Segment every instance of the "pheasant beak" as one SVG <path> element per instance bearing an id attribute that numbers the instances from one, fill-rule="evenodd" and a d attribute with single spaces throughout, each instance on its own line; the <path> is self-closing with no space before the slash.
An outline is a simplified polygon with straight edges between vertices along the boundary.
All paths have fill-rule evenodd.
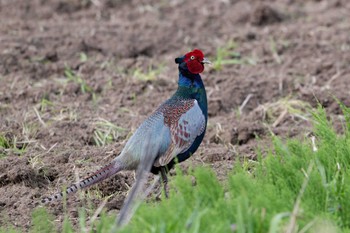
<path id="1" fill-rule="evenodd" d="M 211 63 L 208 59 L 204 57 L 202 61 L 200 62 L 203 64 L 211 64 Z"/>

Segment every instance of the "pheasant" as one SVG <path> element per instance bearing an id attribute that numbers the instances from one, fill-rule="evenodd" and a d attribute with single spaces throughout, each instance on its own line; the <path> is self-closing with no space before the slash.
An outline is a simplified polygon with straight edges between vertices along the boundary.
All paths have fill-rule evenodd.
<path id="1" fill-rule="evenodd" d="M 79 189 L 88 187 L 116 174 L 118 172 L 124 170 L 134 170 L 146 163 L 150 164 L 147 169 L 156 174 L 161 174 L 164 183 L 167 182 L 166 172 L 173 167 L 175 163 L 179 163 L 187 159 L 196 151 L 203 139 L 206 129 L 208 115 L 206 90 L 202 81 L 200 74 L 204 69 L 204 64 L 211 63 L 205 57 L 201 50 L 196 49 L 180 57 L 176 58 L 175 62 L 178 66 L 179 71 L 178 88 L 171 98 L 167 100 L 156 109 L 139 127 L 127 142 L 121 153 L 107 165 L 98 170 L 88 177 L 72 185 L 65 190 L 66 195 L 76 192 Z M 65 193 L 61 192 L 41 200 L 43 204 L 58 200 L 62 198 Z"/>

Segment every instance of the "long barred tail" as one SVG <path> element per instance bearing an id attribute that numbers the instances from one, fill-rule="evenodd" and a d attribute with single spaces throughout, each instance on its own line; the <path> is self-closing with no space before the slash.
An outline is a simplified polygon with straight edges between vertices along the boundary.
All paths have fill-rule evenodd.
<path id="1" fill-rule="evenodd" d="M 66 195 L 68 195 L 72 193 L 75 193 L 78 189 L 82 189 L 88 187 L 101 181 L 113 175 L 122 170 L 122 169 L 119 163 L 118 165 L 115 159 L 114 161 L 107 165 L 103 167 L 88 177 L 75 184 L 72 185 L 65 190 Z M 46 198 L 42 199 L 41 204 L 45 204 L 62 199 L 63 195 L 64 197 L 64 192 L 61 192 Z"/>

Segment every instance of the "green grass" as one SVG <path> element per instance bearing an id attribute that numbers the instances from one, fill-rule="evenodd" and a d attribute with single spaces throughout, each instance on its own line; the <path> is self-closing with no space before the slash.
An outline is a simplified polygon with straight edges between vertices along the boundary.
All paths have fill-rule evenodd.
<path id="1" fill-rule="evenodd" d="M 0 134 L 0 148 L 4 148 L 5 149 L 10 148 L 10 144 L 8 140 L 5 136 Z"/>
<path id="2" fill-rule="evenodd" d="M 270 47 L 271 53 L 274 59 L 277 64 L 281 64 L 282 62 L 282 60 L 278 53 L 277 48 L 277 44 L 275 40 L 271 37 L 270 38 Z"/>
<path id="3" fill-rule="evenodd" d="M 96 95 L 92 87 L 88 85 L 86 81 L 70 68 L 71 67 L 66 66 L 64 73 L 65 76 L 69 82 L 72 82 L 79 85 L 80 87 L 81 93 L 86 94 L 84 93 L 89 93 L 93 96 L 92 97 L 94 101 L 96 99 Z"/>
<path id="4" fill-rule="evenodd" d="M 148 70 L 144 71 L 140 68 L 137 68 L 133 71 L 132 76 L 133 77 L 138 80 L 141 81 L 152 81 L 156 80 L 159 75 L 161 74 L 164 69 L 164 65 L 162 64 L 161 64 L 154 67 L 150 66 L 149 65 Z"/>
<path id="5" fill-rule="evenodd" d="M 49 100 L 45 97 L 46 98 L 42 98 L 40 103 L 40 107 L 39 108 L 41 112 L 43 112 L 47 111 L 48 108 L 54 106 L 54 103 Z"/>
<path id="6" fill-rule="evenodd" d="M 7 153 L 6 154 L 6 149 L 9 149 L 11 146 L 8 140 L 4 135 L 0 134 L 0 158 L 5 157 Z"/>
<path id="7" fill-rule="evenodd" d="M 7 137 L 0 133 L 0 158 L 6 157 L 8 154 L 13 153 L 11 154 L 21 155 L 26 152 L 26 149 L 29 143 L 30 145 L 31 141 L 28 137 L 27 139 L 29 140 L 25 141 L 18 141 L 17 137 L 12 135 Z M 28 134 L 27 130 L 30 130 L 24 125 L 23 124 L 23 129 L 22 131 L 24 136 L 27 136 Z"/>
<path id="8" fill-rule="evenodd" d="M 95 128 L 93 138 L 95 145 L 100 146 L 104 146 L 110 143 L 112 143 L 116 141 L 121 133 L 125 131 L 126 131 L 126 129 L 118 126 L 104 119 L 99 119 L 95 124 Z"/>
<path id="9" fill-rule="evenodd" d="M 243 167 L 241 163 L 237 163 L 226 183 L 220 184 L 211 170 L 207 168 L 197 168 L 188 176 L 178 175 L 173 178 L 171 198 L 158 203 L 143 204 L 136 214 L 131 222 L 122 232 L 231 232 L 231 228 L 235 228 L 237 232 L 285 232 L 289 229 L 294 228 L 294 232 L 316 232 L 313 230 L 325 228 L 334 230 L 327 232 L 350 232 L 350 185 L 349 181 L 350 175 L 348 168 L 350 161 L 350 140 L 349 133 L 342 135 L 336 134 L 323 109 L 319 107 L 318 111 L 313 112 L 317 151 L 313 151 L 311 138 L 293 139 L 283 142 L 277 137 L 273 138 L 274 147 L 265 158 L 260 157 L 253 167 Z M 343 106 L 348 126 L 350 125 L 350 111 Z M 193 177 L 197 185 L 193 186 Z M 295 217 L 295 223 L 289 224 Z M 299 210 L 293 213 L 294 209 Z M 350 132 L 348 127 L 346 132 Z"/>
<path id="10" fill-rule="evenodd" d="M 212 59 L 213 65 L 214 70 L 218 70 L 216 71 L 222 70 L 223 66 L 230 65 L 243 65 L 247 64 L 252 65 L 256 65 L 257 61 L 255 59 L 246 57 L 247 58 L 242 58 L 240 53 L 235 51 L 237 47 L 237 45 L 234 41 L 230 40 L 225 46 L 221 47 L 218 48 L 216 52 L 216 56 Z"/>
<path id="11" fill-rule="evenodd" d="M 270 48 L 271 54 L 273 58 L 277 64 L 281 64 L 283 63 L 283 59 L 280 55 L 278 49 L 279 48 L 283 49 L 282 50 L 286 49 L 290 46 L 290 42 L 285 40 L 278 40 L 278 41 L 271 36 L 270 39 Z"/>
<path id="12" fill-rule="evenodd" d="M 78 74 L 74 71 L 68 66 L 66 66 L 65 69 L 64 74 L 67 79 L 66 82 L 72 82 L 79 86 L 80 88 L 80 92 L 83 94 L 90 94 L 91 96 L 92 101 L 95 107 L 97 106 L 98 98 L 98 97 L 94 89 L 88 84 L 86 80 L 85 80 Z M 86 62 L 87 58 L 88 59 L 83 53 L 81 54 L 80 55 L 80 61 L 82 62 Z"/>
<path id="13" fill-rule="evenodd" d="M 86 53 L 82 52 L 79 54 L 79 58 L 80 62 L 84 62 L 83 63 L 88 61 L 88 57 Z"/>
<path id="14" fill-rule="evenodd" d="M 248 161 L 236 162 L 234 168 L 224 183 L 219 182 L 215 174 L 210 168 L 200 167 L 190 170 L 185 176 L 178 167 L 177 175 L 170 178 L 170 198 L 157 202 L 142 203 L 128 225 L 117 232 L 125 232 L 229 232 L 249 233 L 262 232 L 325 232 L 329 233 L 338 232 L 350 232 L 350 109 L 341 104 L 345 117 L 344 134 L 337 134 L 334 130 L 332 124 L 328 119 L 324 109 L 320 107 L 313 112 L 315 143 L 308 137 L 283 141 L 277 137 L 272 138 L 273 146 L 266 156 L 259 155 L 258 161 L 252 163 Z M 115 215 L 102 213 L 100 219 L 93 224 L 94 232 L 109 232 L 115 221 Z M 74 232 L 66 221 L 63 232 Z M 54 230 L 52 223 L 46 222 L 44 226 Z M 33 217 L 33 229 L 39 229 L 36 222 Z M 86 219 L 87 215 L 82 215 L 82 220 Z M 44 225 L 44 220 L 39 222 Z"/>

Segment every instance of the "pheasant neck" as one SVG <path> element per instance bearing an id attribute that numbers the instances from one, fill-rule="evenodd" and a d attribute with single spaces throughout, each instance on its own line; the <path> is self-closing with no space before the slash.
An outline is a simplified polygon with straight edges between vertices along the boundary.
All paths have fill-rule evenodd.
<path id="1" fill-rule="evenodd" d="M 180 72 L 179 75 L 179 79 L 178 83 L 179 87 L 196 88 L 204 88 L 204 84 L 203 83 L 200 75 L 198 74 L 187 74 L 185 75 Z"/>
<path id="2" fill-rule="evenodd" d="M 186 75 L 186 76 L 180 72 L 179 75 L 178 88 L 175 94 L 175 96 L 183 98 L 197 99 L 199 105 L 205 116 L 205 117 L 207 121 L 207 111 L 208 113 L 207 104 L 207 100 L 206 91 L 202 80 L 200 75 L 198 74 L 191 74 L 190 76 Z"/>

